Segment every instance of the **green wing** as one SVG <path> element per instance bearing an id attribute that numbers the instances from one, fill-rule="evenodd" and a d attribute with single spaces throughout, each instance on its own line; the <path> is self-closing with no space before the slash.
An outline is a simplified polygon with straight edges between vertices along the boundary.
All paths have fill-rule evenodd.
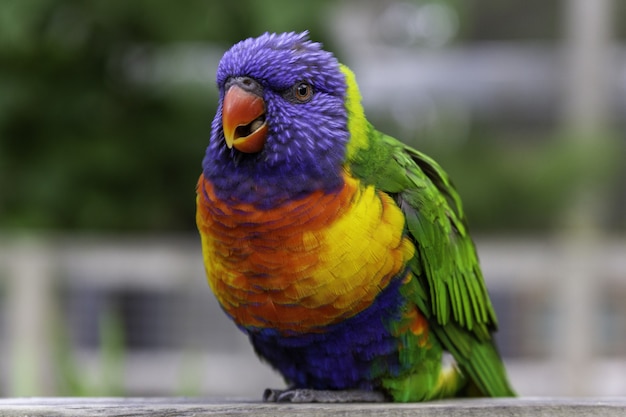
<path id="1" fill-rule="evenodd" d="M 350 162 L 350 171 L 365 183 L 371 184 L 393 196 L 406 217 L 406 228 L 416 247 L 416 254 L 410 265 L 419 287 L 416 303 L 431 323 L 431 328 L 446 350 L 452 354 L 461 368 L 473 381 L 476 386 L 484 395 L 497 396 L 510 396 L 514 394 L 508 383 L 505 370 L 491 336 L 497 325 L 497 320 L 486 289 L 473 242 L 469 236 L 460 198 L 446 174 L 434 160 L 416 150 L 405 145 L 393 138 L 382 134 L 368 124 L 369 146 L 356 153 Z"/>

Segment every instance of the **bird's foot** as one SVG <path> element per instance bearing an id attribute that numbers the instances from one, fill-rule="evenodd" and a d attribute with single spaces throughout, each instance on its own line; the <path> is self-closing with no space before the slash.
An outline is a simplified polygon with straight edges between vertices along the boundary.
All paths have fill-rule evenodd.
<path id="1" fill-rule="evenodd" d="M 385 395 L 381 392 L 376 391 L 354 390 L 337 390 L 292 389 L 282 390 L 267 388 L 263 394 L 263 402 L 270 402 L 313 403 L 311 402 L 325 403 L 339 403 L 362 402 L 387 402 Z"/>

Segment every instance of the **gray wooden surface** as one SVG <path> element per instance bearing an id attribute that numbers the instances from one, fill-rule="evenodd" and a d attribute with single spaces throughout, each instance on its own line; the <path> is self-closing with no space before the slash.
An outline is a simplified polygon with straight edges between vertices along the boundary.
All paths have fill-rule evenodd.
<path id="1" fill-rule="evenodd" d="M 79 417 L 84 416 L 166 416 L 170 417 L 183 416 L 219 416 L 217 415 L 262 417 L 269 416 L 346 416 L 351 415 L 384 417 L 409 416 L 533 416 L 626 416 L 626 397 L 620 398 L 538 398 L 504 399 L 473 399 L 438 401 L 426 403 L 400 404 L 332 404 L 328 405 L 314 404 L 266 404 L 254 401 L 222 399 L 180 398 L 34 398 L 0 399 L 0 417 L 71 416 Z"/>

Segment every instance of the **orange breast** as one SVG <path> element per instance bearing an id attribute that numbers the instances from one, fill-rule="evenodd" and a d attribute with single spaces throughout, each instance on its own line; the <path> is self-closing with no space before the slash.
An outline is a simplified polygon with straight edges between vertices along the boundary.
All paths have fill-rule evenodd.
<path id="1" fill-rule="evenodd" d="M 313 331 L 352 316 L 366 308 L 393 277 L 404 271 L 404 266 L 414 253 L 413 245 L 403 236 L 404 216 L 387 194 L 376 192 L 372 186 L 366 187 L 346 174 L 343 188 L 334 193 L 315 192 L 305 197 L 269 210 L 261 210 L 249 204 L 228 202 L 218 199 L 211 184 L 201 176 L 198 184 L 197 221 L 202 240 L 203 253 L 209 284 L 224 309 L 239 325 L 272 328 L 285 332 L 298 331 Z"/>

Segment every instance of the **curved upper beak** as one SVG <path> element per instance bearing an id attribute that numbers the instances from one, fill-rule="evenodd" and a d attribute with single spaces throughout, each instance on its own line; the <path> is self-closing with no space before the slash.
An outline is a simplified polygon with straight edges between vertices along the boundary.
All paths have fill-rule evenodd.
<path id="1" fill-rule="evenodd" d="M 232 84 L 227 90 L 223 101 L 222 118 L 223 129 L 226 143 L 229 148 L 233 147 L 241 152 L 250 153 L 260 152 L 265 143 L 268 129 L 265 119 L 265 102 L 261 97 L 253 92 L 245 90 L 236 84 Z"/>

